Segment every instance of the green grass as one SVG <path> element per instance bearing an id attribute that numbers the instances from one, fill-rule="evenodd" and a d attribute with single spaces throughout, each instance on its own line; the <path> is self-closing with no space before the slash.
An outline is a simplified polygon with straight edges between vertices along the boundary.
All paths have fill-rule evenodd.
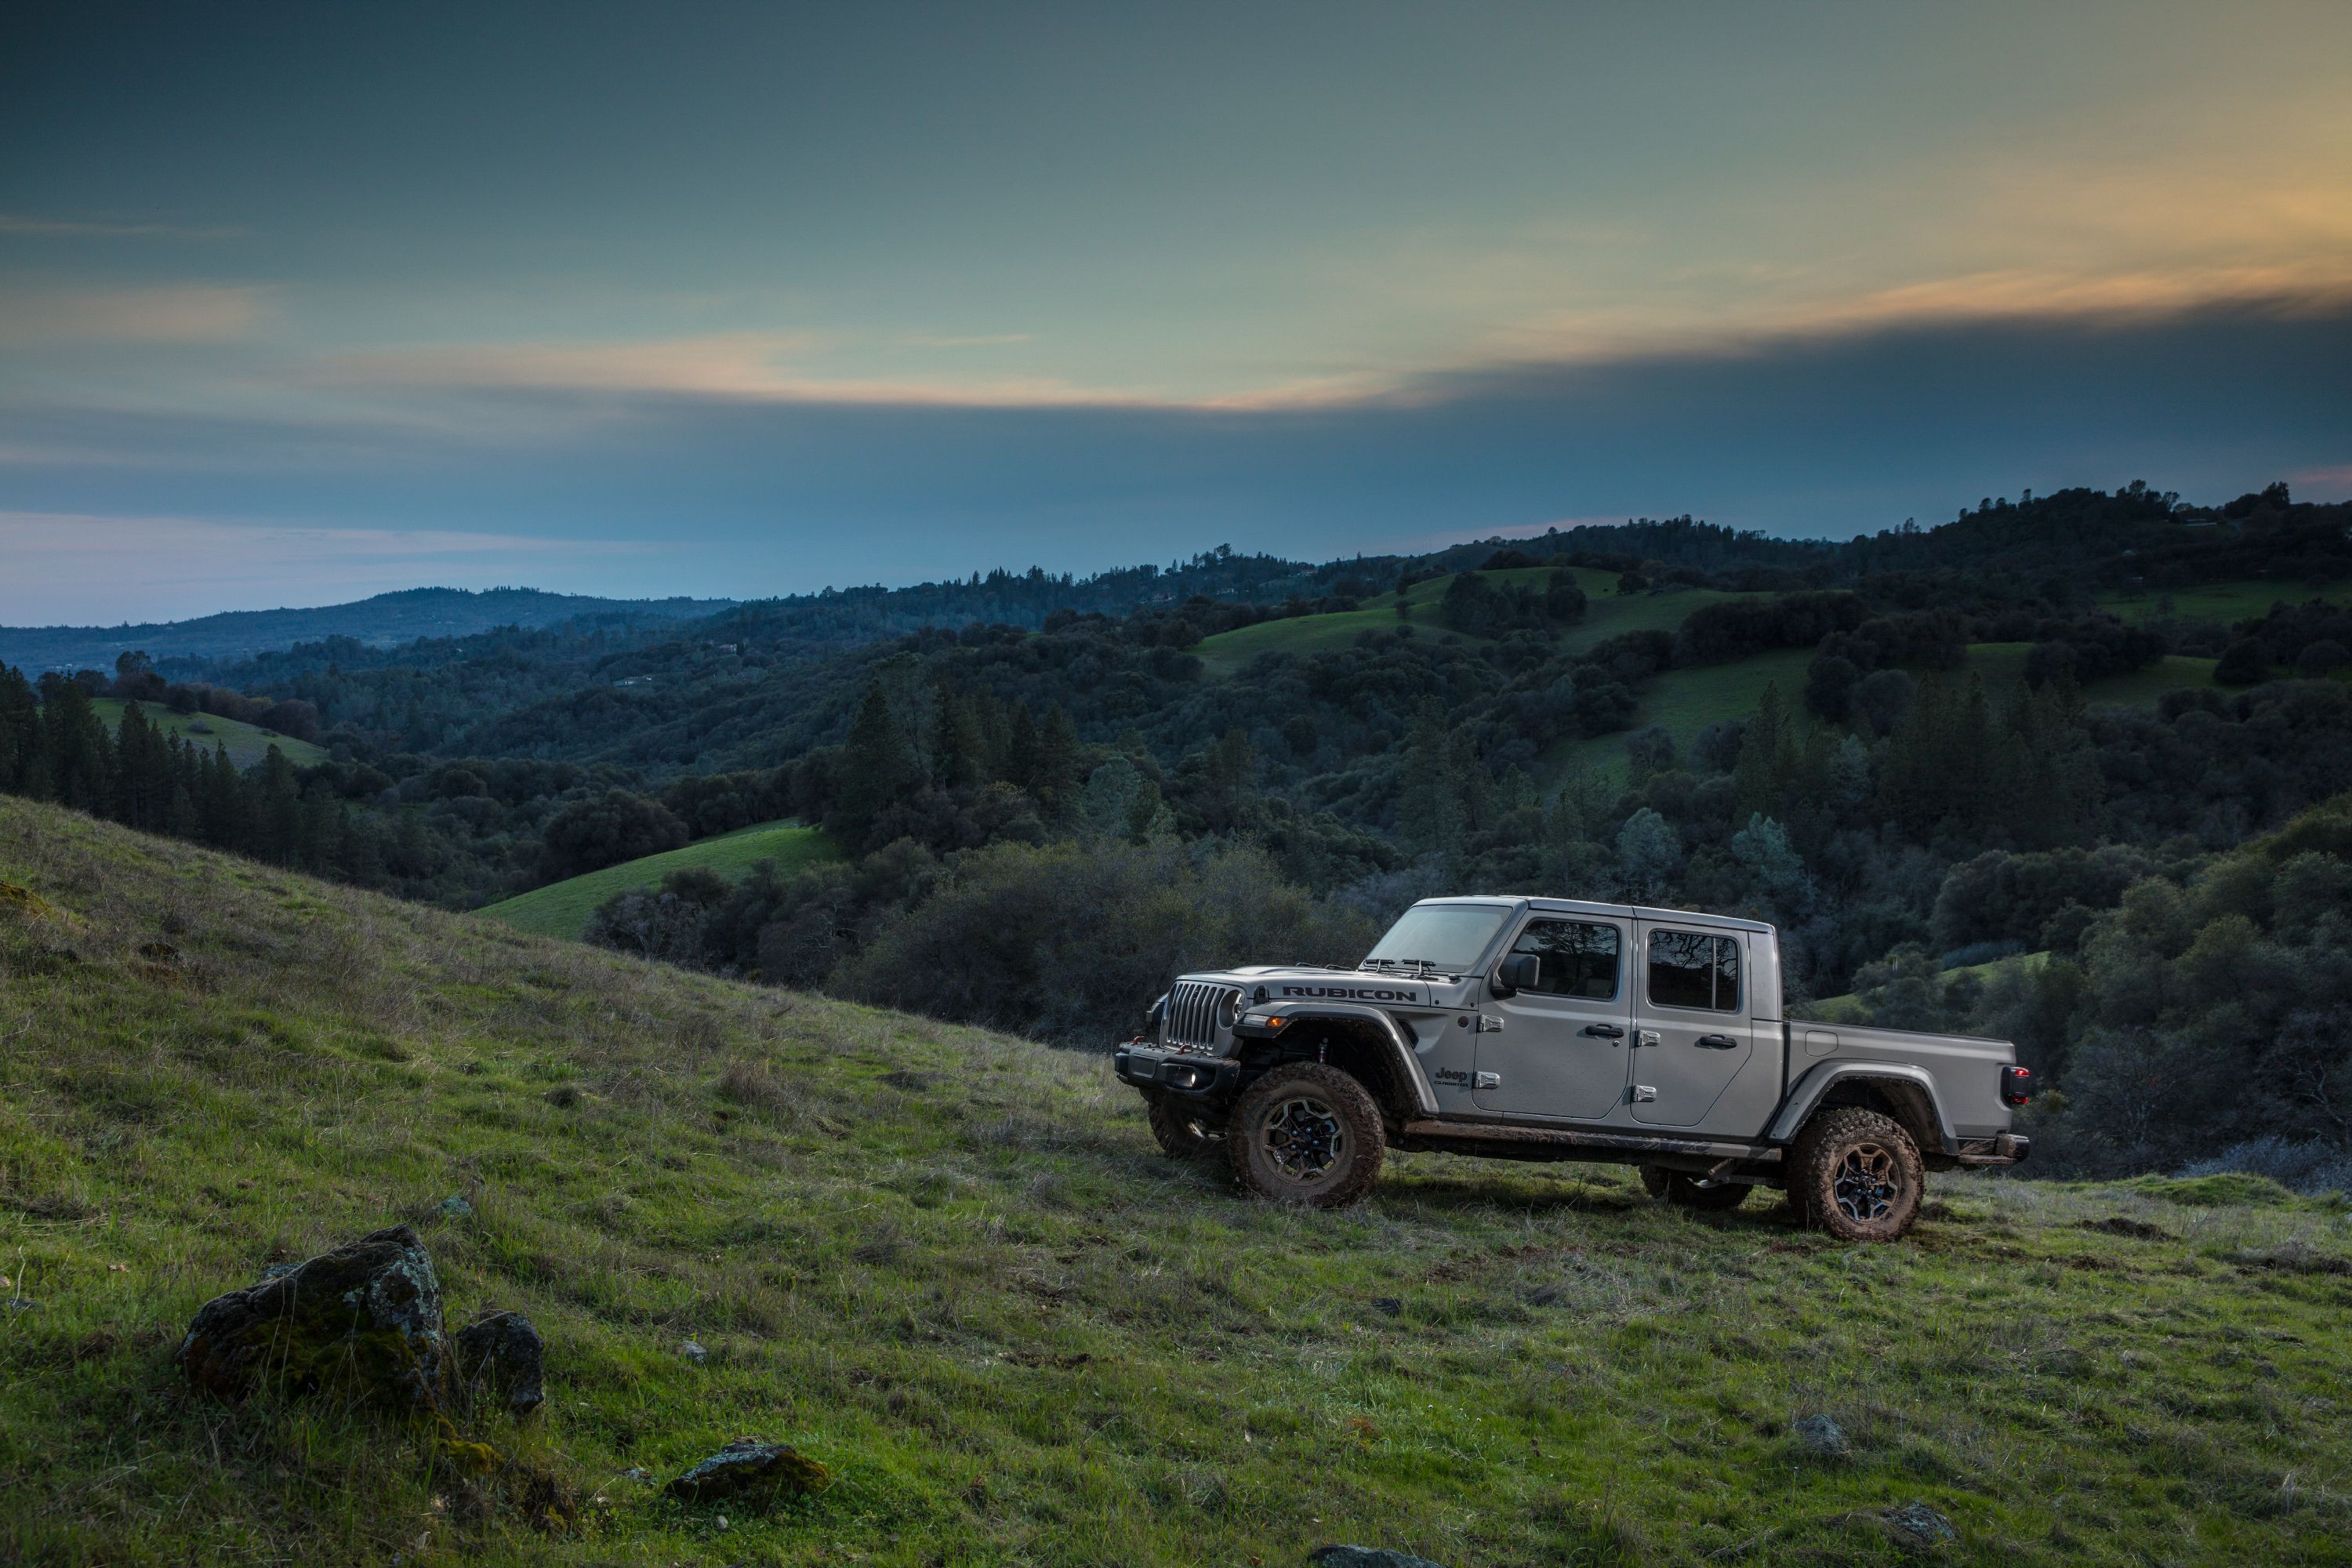
<path id="1" fill-rule="evenodd" d="M 1775 1206 L 1704 1217 L 1652 1205 L 1625 1173 L 1402 1156 L 1361 1208 L 1319 1215 L 1234 1199 L 1208 1171 L 1167 1161 L 1100 1057 L 685 973 L 322 884 L 9 799 L 1 807 L 0 929 L 0 1269 L 35 1307 L 0 1314 L 0 1562 L 49 1564 L 463 1563 L 1279 1564 L 1334 1540 L 1394 1546 L 1450 1564 L 1898 1563 L 1880 1511 L 1917 1500 L 1950 1517 L 1960 1539 L 1924 1561 L 2079 1565 L 2346 1562 L 2352 1553 L 2352 1432 L 2345 1424 L 2352 1230 L 2344 1208 L 2251 1181 L 2075 1186 L 1978 1176 L 1939 1179 L 1923 1223 L 1901 1244 L 1853 1249 L 1790 1227 Z M 539 1536 L 491 1485 L 436 1469 L 430 1438 L 373 1410 L 261 1394 L 231 1409 L 187 1392 L 171 1353 L 196 1306 L 262 1270 L 398 1218 L 420 1226 L 459 1319 L 486 1305 L 525 1310 L 550 1341 L 549 1405 L 521 1427 L 485 1417 L 475 1433 L 582 1500 L 576 1529 Z M 789 1440 L 835 1468 L 835 1486 L 774 1516 L 671 1504 L 656 1486 L 730 1437 Z M 1853 1436 L 1847 1463 L 1803 1458 L 1789 1425 L 1818 1411 Z"/>
<path id="2" fill-rule="evenodd" d="M 1989 984 L 1996 975 L 2018 969 L 2032 973 L 2047 965 L 2052 955 L 2045 950 L 2013 954 L 1974 965 L 1961 965 L 1940 972 L 1946 985 L 1965 978 L 1973 978 L 1979 984 Z M 1803 1016 L 1811 1020 L 1830 1023 L 1849 1022 L 1859 1024 L 1865 1022 L 1864 1009 L 1858 994 L 1846 994 L 1803 1005 Z"/>
<path id="3" fill-rule="evenodd" d="M 1806 668 L 1813 656 L 1811 649 L 1778 650 L 1729 664 L 1663 671 L 1643 686 L 1632 726 L 1634 730 L 1660 725 L 1673 737 L 1679 756 L 1685 753 L 1701 731 L 1717 721 L 1747 718 L 1754 712 L 1768 685 L 1778 684 L 1782 697 L 1793 707 L 1801 701 Z M 1617 781 L 1624 777 L 1627 763 L 1624 734 L 1614 733 L 1556 742 L 1541 754 L 1536 766 L 1540 782 L 1555 785 L 1573 770 L 1583 769 Z"/>
<path id="4" fill-rule="evenodd" d="M 242 721 L 200 712 L 183 715 L 160 703 L 142 703 L 142 715 L 149 723 L 209 753 L 217 743 L 226 747 L 234 764 L 247 769 L 263 761 L 269 746 L 276 745 L 292 764 L 305 768 L 328 761 L 328 754 L 321 747 Z M 118 733 L 126 702 L 118 699 L 96 699 L 90 704 L 110 733 Z"/>
<path id="5" fill-rule="evenodd" d="M 2098 595 L 2099 604 L 2130 625 L 2158 619 L 2231 624 L 2263 615 L 2275 604 L 2303 605 L 2316 597 L 2339 604 L 2352 598 L 2352 584 L 2336 584 L 2323 586 L 2292 582 L 2238 580 L 2164 590 L 2108 591 Z"/>
<path id="6" fill-rule="evenodd" d="M 1753 713 L 1767 685 L 1775 683 L 1792 709 L 1801 704 L 1811 649 L 1775 651 L 1729 664 L 1664 671 L 1644 687 L 1631 728 L 1664 727 L 1682 755 L 1706 725 L 1724 719 L 1744 719 Z M 2168 690 L 2210 685 L 2215 660 L 2168 655 L 2148 668 L 2086 683 L 2084 698 L 2093 704 L 2125 706 L 2151 704 Z M 1555 786 L 1579 767 L 1620 783 L 1628 771 L 1623 733 L 1555 742 L 1538 758 L 1537 777 L 1546 786 Z M 2030 644 L 1972 644 L 1965 668 L 1951 679 L 1979 675 L 1995 694 L 2021 680 Z"/>
<path id="7" fill-rule="evenodd" d="M 672 871 L 693 868 L 710 869 L 734 881 L 747 875 L 761 860 L 772 860 L 786 873 L 839 856 L 837 846 L 819 830 L 787 821 L 759 825 L 692 843 L 679 849 L 644 858 L 542 887 L 478 910 L 526 931 L 551 937 L 577 938 L 593 910 L 615 894 L 655 887 Z"/>
<path id="8" fill-rule="evenodd" d="M 1191 650 L 1202 658 L 1209 679 L 1225 679 L 1240 673 L 1259 655 L 1276 651 L 1298 657 L 1342 649 L 1366 630 L 1391 631 L 1402 624 L 1394 612 L 1395 595 L 1391 591 L 1375 596 L 1367 608 L 1267 622 L 1208 637 Z M 1571 569 L 1589 597 L 1586 616 L 1563 632 L 1559 646 L 1571 655 L 1626 631 L 1673 628 L 1699 605 L 1735 595 L 1710 590 L 1687 590 L 1666 594 L 1622 596 L 1615 592 L 1616 574 L 1591 569 Z M 1419 636 L 1451 636 L 1440 618 L 1440 606 L 1452 576 L 1419 583 L 1406 595 Z M 1486 574 L 1496 582 L 1542 589 L 1552 568 L 1513 568 Z"/>

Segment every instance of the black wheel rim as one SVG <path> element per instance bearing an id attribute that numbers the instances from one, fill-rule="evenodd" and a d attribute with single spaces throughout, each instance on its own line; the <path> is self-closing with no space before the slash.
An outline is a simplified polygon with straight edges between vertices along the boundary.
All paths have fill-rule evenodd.
<path id="1" fill-rule="evenodd" d="M 1346 1130 L 1332 1108 L 1314 1097 L 1296 1096 L 1273 1105 L 1263 1122 L 1260 1143 L 1269 1162 L 1283 1177 L 1297 1183 L 1313 1183 L 1328 1174 L 1339 1163 L 1346 1151 Z"/>
<path id="2" fill-rule="evenodd" d="M 1902 1193 L 1900 1167 L 1892 1152 L 1875 1143 L 1862 1143 L 1847 1151 L 1835 1168 L 1832 1184 L 1832 1198 L 1841 1213 L 1850 1220 L 1865 1223 L 1885 1219 L 1893 1213 Z"/>

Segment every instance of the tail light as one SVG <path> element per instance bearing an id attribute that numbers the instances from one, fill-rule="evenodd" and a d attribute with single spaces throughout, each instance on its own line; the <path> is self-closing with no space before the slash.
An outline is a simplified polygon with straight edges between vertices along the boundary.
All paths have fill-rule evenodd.
<path id="1" fill-rule="evenodd" d="M 2022 1107 L 2031 1100 L 2032 1075 L 2031 1069 L 2022 1066 L 2005 1066 L 2000 1068 L 2000 1098 L 2007 1105 Z"/>

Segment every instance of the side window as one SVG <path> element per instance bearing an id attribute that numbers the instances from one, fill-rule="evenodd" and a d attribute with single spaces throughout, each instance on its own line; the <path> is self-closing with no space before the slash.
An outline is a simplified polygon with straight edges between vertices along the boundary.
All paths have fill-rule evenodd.
<path id="1" fill-rule="evenodd" d="M 1538 993 L 1586 999 L 1608 1000 L 1619 993 L 1621 939 L 1618 928 L 1611 925 L 1554 920 L 1539 920 L 1529 922 L 1512 947 L 1512 952 L 1538 956 Z"/>
<path id="2" fill-rule="evenodd" d="M 1735 1013 L 1740 1007 L 1738 944 L 1737 938 L 1673 931 L 1652 931 L 1648 942 L 1648 997 L 1652 1005 Z"/>

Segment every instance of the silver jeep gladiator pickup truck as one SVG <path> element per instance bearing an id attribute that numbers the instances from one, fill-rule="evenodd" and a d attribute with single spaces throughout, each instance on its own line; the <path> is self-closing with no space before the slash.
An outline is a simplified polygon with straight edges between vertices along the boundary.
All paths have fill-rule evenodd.
<path id="1" fill-rule="evenodd" d="M 1171 1155 L 1226 1158 L 1238 1184 L 1265 1196 L 1320 1207 L 1353 1203 L 1371 1189 L 1386 1149 L 1637 1164 L 1652 1194 L 1691 1208 L 1731 1208 L 1758 1185 L 1784 1188 L 1799 1217 L 1852 1241 L 1898 1237 L 1918 1214 L 1926 1170 L 2011 1164 L 2027 1157 L 2029 1140 L 2011 1131 L 2011 1108 L 2027 1103 L 2030 1079 L 2009 1042 L 1790 1020 L 1784 1016 L 1776 931 L 1763 922 L 1700 913 L 1535 897 L 1482 896 L 1424 900 L 1410 909 L 1354 970 L 1279 965 L 1182 975 L 1153 1007 L 1144 1035 L 1115 1048 L 1116 1074 L 1145 1095 L 1155 1136 Z"/>

